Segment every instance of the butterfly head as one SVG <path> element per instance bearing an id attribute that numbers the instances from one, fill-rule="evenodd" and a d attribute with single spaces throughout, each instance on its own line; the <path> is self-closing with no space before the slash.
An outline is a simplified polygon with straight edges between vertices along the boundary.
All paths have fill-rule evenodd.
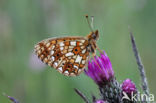
<path id="1" fill-rule="evenodd" d="M 89 40 L 93 40 L 96 41 L 99 39 L 99 34 L 97 29 L 96 31 L 92 32 L 87 36 Z"/>

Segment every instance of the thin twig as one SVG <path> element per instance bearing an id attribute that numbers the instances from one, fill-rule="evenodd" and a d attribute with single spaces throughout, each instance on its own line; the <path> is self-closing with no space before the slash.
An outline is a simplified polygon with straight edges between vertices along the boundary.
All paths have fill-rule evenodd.
<path id="1" fill-rule="evenodd" d="M 89 101 L 83 93 L 81 93 L 78 89 L 74 88 L 75 92 L 87 103 L 89 103 Z"/>
<path id="2" fill-rule="evenodd" d="M 139 54 L 138 50 L 136 46 L 135 39 L 131 31 L 130 30 L 130 34 L 132 46 L 133 50 L 136 60 L 140 74 L 141 78 L 143 92 L 148 96 L 149 96 L 149 91 L 148 84 L 146 76 L 144 67 Z"/>

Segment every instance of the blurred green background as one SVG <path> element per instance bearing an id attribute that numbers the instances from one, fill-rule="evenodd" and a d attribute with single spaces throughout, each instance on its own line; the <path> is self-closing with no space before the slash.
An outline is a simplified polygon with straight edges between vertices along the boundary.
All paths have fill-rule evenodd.
<path id="1" fill-rule="evenodd" d="M 86 36 L 90 31 L 86 20 L 84 16 L 87 14 L 95 17 L 94 22 L 94 27 L 100 31 L 100 37 L 98 44 L 100 48 L 106 51 L 111 60 L 117 80 L 121 83 L 124 79 L 129 78 L 135 82 L 138 88 L 140 88 L 140 78 L 135 59 L 132 51 L 128 27 L 130 25 L 135 37 L 137 45 L 145 67 L 151 93 L 156 94 L 156 82 L 155 77 L 156 71 L 155 67 L 156 57 L 156 9 L 156 1 L 152 0 L 81 0 L 0 0 L 0 103 L 11 103 L 2 93 L 5 93 L 18 99 L 22 103 L 81 103 L 84 101 L 74 92 L 73 88 L 77 88 L 80 90 L 91 100 L 91 94 L 99 96 L 98 89 L 94 82 L 83 73 L 77 77 L 65 77 L 52 68 L 39 64 L 35 63 L 36 61 L 32 55 L 33 50 L 36 43 L 46 38 L 60 36 Z"/>

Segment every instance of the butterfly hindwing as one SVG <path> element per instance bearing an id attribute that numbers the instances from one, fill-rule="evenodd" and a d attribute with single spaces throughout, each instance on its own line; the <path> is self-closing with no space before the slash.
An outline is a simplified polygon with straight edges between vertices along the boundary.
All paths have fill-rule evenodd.
<path id="1" fill-rule="evenodd" d="M 38 56 L 43 62 L 56 69 L 61 73 L 68 76 L 76 76 L 80 74 L 83 71 L 87 61 L 88 60 L 89 52 L 87 48 L 88 44 L 88 41 L 83 37 L 63 37 L 61 38 L 57 38 L 47 39 L 40 42 L 35 46 L 35 51 Z"/>

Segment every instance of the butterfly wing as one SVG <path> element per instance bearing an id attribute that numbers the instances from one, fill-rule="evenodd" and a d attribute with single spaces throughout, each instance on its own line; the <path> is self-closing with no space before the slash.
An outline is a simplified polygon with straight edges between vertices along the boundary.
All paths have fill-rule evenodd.
<path id="1" fill-rule="evenodd" d="M 89 54 L 88 47 L 88 41 L 86 38 L 82 37 L 63 37 L 61 38 L 52 38 L 44 40 L 38 43 L 35 47 L 35 51 L 39 58 L 45 63 L 54 68 L 61 73 L 67 76 L 76 76 L 80 74 L 84 69 L 85 66 L 88 59 Z"/>

